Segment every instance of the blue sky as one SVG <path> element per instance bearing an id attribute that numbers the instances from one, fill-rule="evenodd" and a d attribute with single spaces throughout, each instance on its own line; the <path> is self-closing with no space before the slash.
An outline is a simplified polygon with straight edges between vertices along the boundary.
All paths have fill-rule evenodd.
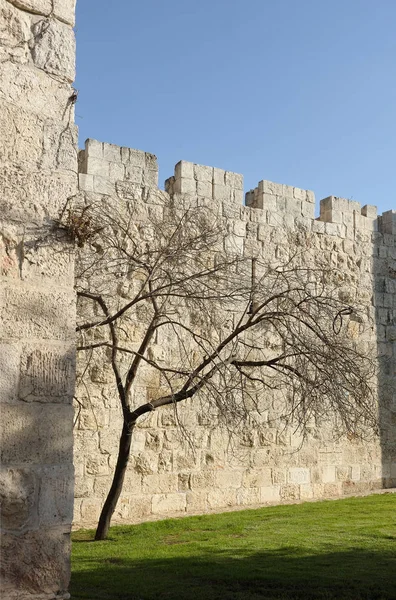
<path id="1" fill-rule="evenodd" d="M 396 208 L 396 35 L 396 0 L 163 0 L 77 0 L 77 87 L 80 91 L 75 116 L 80 130 L 80 146 L 89 137 L 154 153 L 159 159 L 161 183 L 173 173 L 175 163 L 181 159 L 243 173 L 246 191 L 263 179 L 314 190 L 317 200 L 332 194 L 379 206 L 380 212 Z"/>

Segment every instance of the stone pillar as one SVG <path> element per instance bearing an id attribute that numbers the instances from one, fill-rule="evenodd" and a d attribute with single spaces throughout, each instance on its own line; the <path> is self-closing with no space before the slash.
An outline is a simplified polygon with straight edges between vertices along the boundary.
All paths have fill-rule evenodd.
<path id="1" fill-rule="evenodd" d="M 56 230 L 56 221 L 67 202 L 77 191 L 77 134 L 74 122 L 74 103 L 73 88 L 75 56 L 74 25 L 75 0 L 0 0 L 0 346 L 0 400 L 1 446 L 0 499 L 2 504 L 1 597 L 8 600 L 69 598 L 67 591 L 70 574 L 70 531 L 73 511 L 72 408 L 74 381 L 74 363 L 75 296 L 73 290 L 73 245 L 64 232 Z"/>

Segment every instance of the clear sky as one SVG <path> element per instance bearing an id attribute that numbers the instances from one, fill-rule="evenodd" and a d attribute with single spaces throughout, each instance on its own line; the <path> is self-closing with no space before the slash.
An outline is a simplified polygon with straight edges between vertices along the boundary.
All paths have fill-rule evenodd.
<path id="1" fill-rule="evenodd" d="M 377 204 L 381 212 L 396 208 L 396 0 L 95 0 L 77 0 L 77 86 L 79 93 L 76 114 L 81 146 L 87 137 L 147 151 L 157 155 L 160 167 L 160 184 L 173 173 L 174 165 L 181 159 L 238 172 L 245 176 L 245 192 L 263 179 L 314 190 L 317 200 L 331 194 L 357 200 L 364 204 Z"/>

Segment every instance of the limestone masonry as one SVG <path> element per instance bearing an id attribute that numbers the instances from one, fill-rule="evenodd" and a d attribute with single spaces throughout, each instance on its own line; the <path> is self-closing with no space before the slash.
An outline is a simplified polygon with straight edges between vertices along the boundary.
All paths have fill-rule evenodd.
<path id="1" fill-rule="evenodd" d="M 0 308 L 1 312 L 0 353 L 1 466 L 0 475 L 1 525 L 1 574 L 0 595 L 5 600 L 32 598 L 39 600 L 69 598 L 67 591 L 70 575 L 70 535 L 73 500 L 72 424 L 75 371 L 75 332 L 74 253 L 70 242 L 51 233 L 51 229 L 67 199 L 77 192 L 77 132 L 74 123 L 73 89 L 75 50 L 73 27 L 75 0 L 0 0 L 0 162 Z"/>
<path id="2" fill-rule="evenodd" d="M 137 230 L 146 223 L 153 212 L 160 217 L 170 195 L 179 206 L 210 205 L 224 220 L 224 250 L 228 253 L 277 259 L 288 256 L 295 248 L 288 247 L 291 232 L 305 244 L 309 241 L 310 251 L 322 255 L 329 264 L 343 272 L 345 280 L 344 294 L 364 304 L 367 319 L 372 325 L 366 341 L 376 349 L 382 363 L 379 405 L 381 436 L 365 442 L 352 437 L 337 439 L 336 423 L 315 431 L 303 445 L 298 434 L 276 422 L 275 408 L 271 406 L 263 418 L 268 426 L 258 432 L 252 428 L 236 447 L 230 447 L 228 436 L 212 424 L 205 411 L 191 403 L 179 404 L 177 416 L 173 408 L 159 409 L 146 418 L 134 434 L 129 472 L 115 515 L 115 522 L 132 522 L 174 514 L 196 513 L 233 507 L 298 500 L 335 497 L 396 485 L 396 397 L 394 393 L 396 322 L 396 211 L 389 211 L 378 217 L 375 206 L 362 206 L 357 202 L 331 196 L 320 202 L 320 218 L 315 219 L 315 200 L 312 192 L 263 180 L 244 197 L 242 175 L 182 161 L 176 165 L 175 174 L 166 181 L 166 191 L 159 190 L 156 158 L 151 154 L 87 139 L 85 147 L 79 154 L 80 188 L 88 203 L 103 202 L 116 208 L 121 200 L 134 204 Z M 99 353 L 94 354 L 87 369 L 84 386 L 78 386 L 78 402 L 76 406 L 75 457 L 76 478 L 74 522 L 76 527 L 96 524 L 103 501 L 111 483 L 122 420 L 108 358 Z M 160 383 L 144 377 L 138 386 L 136 403 L 155 396 Z M 128 298 L 127 282 L 119 281 L 118 301 Z M 196 448 L 195 453 L 178 430 L 178 418 Z M 175 351 L 163 340 L 153 351 Z M 139 340 L 139 320 L 136 316 L 134 335 Z M 81 357 L 81 370 L 86 368 L 86 357 Z"/>
<path id="3" fill-rule="evenodd" d="M 263 180 L 244 196 L 242 175 L 181 160 L 163 190 L 158 188 L 157 158 L 149 153 L 88 140 L 84 150 L 77 152 L 77 133 L 74 122 L 75 0 L 0 0 L 0 296 L 1 524 L 1 597 L 8 600 L 67 600 L 70 571 L 70 536 L 74 495 L 74 526 L 95 525 L 112 478 L 122 420 L 106 348 L 80 356 L 78 386 L 75 393 L 75 329 L 76 323 L 75 266 L 80 270 L 86 249 L 74 243 L 58 223 L 74 199 L 115 211 L 122 201 L 133 207 L 136 243 L 147 243 L 149 221 L 165 219 L 167 202 L 183 207 L 211 207 L 223 224 L 222 253 L 277 261 L 286 259 L 296 251 L 324 258 L 342 274 L 342 295 L 364 305 L 364 330 L 357 321 L 348 323 L 350 336 L 375 351 L 380 367 L 377 386 L 380 435 L 364 442 L 353 436 L 338 438 L 337 422 L 313 426 L 303 446 L 297 432 L 279 422 L 277 396 L 268 398 L 259 429 L 249 425 L 232 445 L 226 432 L 217 426 L 205 402 L 185 401 L 176 412 L 172 406 L 151 412 L 134 432 L 130 466 L 114 521 L 127 522 L 243 506 L 339 496 L 396 485 L 396 406 L 395 381 L 396 317 L 396 210 L 377 216 L 376 208 L 333 196 L 321 201 L 320 217 L 316 220 L 313 192 Z M 159 396 L 161 381 L 143 369 L 132 400 L 136 405 Z M 153 356 L 165 361 L 181 355 L 163 333 L 152 345 Z M 145 314 L 136 311 L 126 323 L 128 337 L 140 341 Z M 120 278 L 113 295 L 114 307 L 128 299 L 133 282 Z M 107 268 L 97 274 L 106 283 Z M 84 313 L 84 303 L 79 304 L 80 318 Z M 100 343 L 103 333 L 94 331 Z"/>

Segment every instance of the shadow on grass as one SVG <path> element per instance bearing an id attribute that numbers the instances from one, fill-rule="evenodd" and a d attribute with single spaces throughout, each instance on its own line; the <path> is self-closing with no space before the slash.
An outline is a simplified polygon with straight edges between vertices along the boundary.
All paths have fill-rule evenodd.
<path id="1" fill-rule="evenodd" d="M 226 552 L 217 551 L 196 556 L 140 560 L 113 557 L 99 562 L 94 558 L 78 559 L 78 571 L 74 573 L 72 580 L 72 599 L 107 600 L 267 600 L 396 600 L 396 550 L 387 552 L 367 552 L 360 549 L 311 555 L 302 554 L 301 549 L 287 547 L 246 556 L 246 548 L 242 551 L 239 559 L 234 549 L 232 558 Z"/>

